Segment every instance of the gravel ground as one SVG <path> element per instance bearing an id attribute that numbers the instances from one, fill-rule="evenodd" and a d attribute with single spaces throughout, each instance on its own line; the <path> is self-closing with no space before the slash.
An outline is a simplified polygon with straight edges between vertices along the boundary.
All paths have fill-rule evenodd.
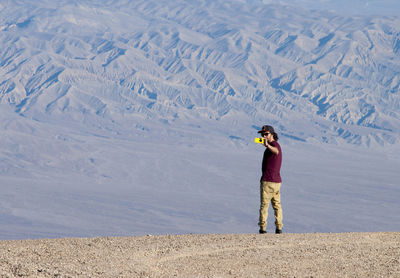
<path id="1" fill-rule="evenodd" d="M 131 237 L 80 238 L 48 239 L 12 241 L 0 241 L 0 277 L 400 277 L 400 232 L 386 233 L 301 234 L 284 234 L 280 235 L 270 234 L 261 235 L 255 234 L 183 235 L 175 235 Z"/>

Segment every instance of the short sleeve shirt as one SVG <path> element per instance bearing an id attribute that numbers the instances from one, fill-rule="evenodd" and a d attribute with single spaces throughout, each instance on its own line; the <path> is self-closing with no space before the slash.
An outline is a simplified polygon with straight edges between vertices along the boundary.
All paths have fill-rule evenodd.
<path id="1" fill-rule="evenodd" d="M 272 146 L 278 148 L 279 152 L 277 155 L 272 153 L 267 147 L 266 149 L 263 156 L 262 169 L 262 176 L 261 180 L 266 181 L 280 183 L 282 182 L 280 174 L 280 170 L 282 162 L 282 153 L 281 148 L 278 142 L 276 141 L 272 141 L 274 142 L 268 143 Z"/>

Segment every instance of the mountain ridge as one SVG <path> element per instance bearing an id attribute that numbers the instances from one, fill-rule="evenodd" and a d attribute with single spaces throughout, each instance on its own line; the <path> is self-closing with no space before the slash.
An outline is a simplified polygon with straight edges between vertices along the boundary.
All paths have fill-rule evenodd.
<path id="1" fill-rule="evenodd" d="M 282 190 L 286 230 L 294 232 L 367 232 L 397 230 L 400 214 L 396 197 L 399 193 L 399 61 L 398 46 L 399 18 L 379 16 L 339 16 L 333 12 L 304 10 L 290 5 L 267 4 L 262 1 L 144 1 L 42 1 L 18 0 L 0 4 L 0 170 L 2 194 L 0 198 L 0 239 L 88 236 L 144 235 L 150 232 L 181 234 L 193 232 L 204 233 L 255 232 L 257 223 L 260 166 L 264 147 L 253 142 L 261 125 L 271 124 L 277 132 L 283 153 L 282 176 L 284 183 Z"/>
<path id="2" fill-rule="evenodd" d="M 394 17 L 346 17 L 323 12 L 310 12 L 285 6 L 261 4 L 245 5 L 240 2 L 210 1 L 204 0 L 197 9 L 191 9 L 195 2 L 175 3 L 150 1 L 90 3 L 75 3 L 59 2 L 55 4 L 20 1 L 26 4 L 21 12 L 18 5 L 3 7 L 0 12 L 2 16 L 0 42 L 5 50 L 1 55 L 0 101 L 14 107 L 15 112 L 30 117 L 54 117 L 60 114 L 66 114 L 80 122 L 88 113 L 113 120 L 112 114 L 128 115 L 137 114 L 153 118 L 168 118 L 170 123 L 179 117 L 189 119 L 222 119 L 231 111 L 244 112 L 248 122 L 263 123 L 266 117 L 276 119 L 286 133 L 295 136 L 299 131 L 291 122 L 301 114 L 315 123 L 316 133 L 308 135 L 320 141 L 334 143 L 340 138 L 349 143 L 364 145 L 379 143 L 394 143 L 399 132 L 400 40 L 400 20 Z M 360 134 L 354 126 L 365 127 L 368 131 Z"/>

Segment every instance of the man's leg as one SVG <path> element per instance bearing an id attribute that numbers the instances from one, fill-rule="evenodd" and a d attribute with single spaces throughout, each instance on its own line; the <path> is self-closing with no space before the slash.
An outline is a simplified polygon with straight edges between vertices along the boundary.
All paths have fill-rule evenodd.
<path id="1" fill-rule="evenodd" d="M 276 229 L 278 230 L 282 230 L 283 225 L 282 218 L 283 218 L 282 213 L 281 202 L 280 191 L 281 183 L 276 183 L 273 185 L 274 189 L 274 195 L 271 200 L 272 206 L 274 210 L 275 221 Z"/>
<path id="2" fill-rule="evenodd" d="M 268 182 L 262 181 L 260 184 L 260 203 L 259 218 L 259 222 L 258 224 L 260 228 L 260 231 L 266 231 L 268 213 L 269 203 L 273 195 L 273 189 L 271 189 Z"/>

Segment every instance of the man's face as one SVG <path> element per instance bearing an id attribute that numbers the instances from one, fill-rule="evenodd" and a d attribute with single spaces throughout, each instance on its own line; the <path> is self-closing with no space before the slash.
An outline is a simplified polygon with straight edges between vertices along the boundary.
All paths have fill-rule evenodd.
<path id="1" fill-rule="evenodd" d="M 263 137 L 266 139 L 267 139 L 271 136 L 271 132 L 267 131 L 263 133 Z"/>
<path id="2" fill-rule="evenodd" d="M 271 140 L 271 136 L 272 136 L 270 132 L 265 132 L 264 131 L 263 136 L 268 142 Z"/>

